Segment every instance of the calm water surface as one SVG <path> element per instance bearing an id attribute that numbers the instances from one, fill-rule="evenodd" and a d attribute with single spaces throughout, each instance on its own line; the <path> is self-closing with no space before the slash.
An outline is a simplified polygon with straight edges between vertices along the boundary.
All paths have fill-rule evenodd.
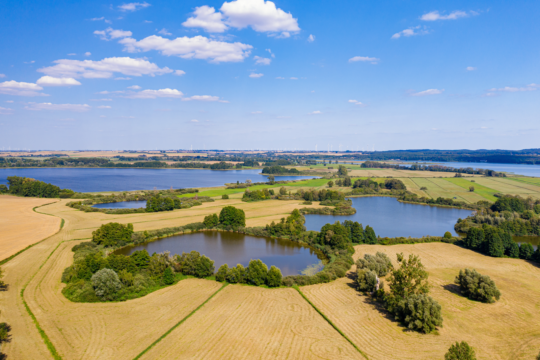
<path id="1" fill-rule="evenodd" d="M 488 169 L 500 172 L 504 172 L 511 173 L 518 175 L 522 175 L 536 177 L 540 177 L 540 165 L 512 164 L 486 163 L 462 162 L 441 162 L 419 161 L 419 163 L 444 165 L 448 167 L 459 168 L 466 168 L 468 167 L 476 169 Z"/>
<path id="2" fill-rule="evenodd" d="M 215 170 L 185 169 L 114 169 L 92 168 L 46 168 L 40 169 L 29 168 L 25 169 L 0 169 L 0 184 L 7 184 L 7 176 L 29 177 L 65 188 L 80 192 L 122 191 L 159 189 L 208 187 L 221 186 L 228 183 L 244 182 L 249 179 L 253 182 L 264 182 L 268 181 L 267 175 L 260 175 L 261 169 L 219 171 Z M 315 176 L 276 176 L 276 180 L 282 181 L 290 180 L 311 179 Z"/>
<path id="3" fill-rule="evenodd" d="M 91 207 L 93 207 L 97 208 L 114 209 L 121 209 L 142 208 L 146 208 L 146 200 L 142 201 L 128 201 L 112 203 L 108 203 L 96 204 Z"/>
<path id="4" fill-rule="evenodd" d="M 357 221 L 365 226 L 369 225 L 374 229 L 376 234 L 382 237 L 402 237 L 443 236 L 447 230 L 457 237 L 454 226 L 458 218 L 467 218 L 473 211 L 457 209 L 402 203 L 391 197 L 364 197 L 360 198 L 351 198 L 353 205 L 357 212 L 353 215 L 340 216 L 322 215 L 306 215 L 306 230 L 320 231 L 321 227 L 328 223 L 347 220 Z"/>
<path id="5" fill-rule="evenodd" d="M 211 231 L 205 231 L 175 236 L 136 246 L 123 248 L 114 253 L 118 254 L 129 255 L 135 251 L 146 249 L 150 254 L 170 251 L 172 255 L 195 250 L 213 260 L 216 271 L 222 265 L 226 263 L 231 267 L 240 264 L 246 267 L 251 259 L 260 259 L 269 267 L 273 265 L 280 268 L 283 276 L 300 274 L 305 268 L 321 263 L 321 259 L 314 250 L 287 240 L 280 240 L 261 237 L 257 237 L 235 233 Z"/>

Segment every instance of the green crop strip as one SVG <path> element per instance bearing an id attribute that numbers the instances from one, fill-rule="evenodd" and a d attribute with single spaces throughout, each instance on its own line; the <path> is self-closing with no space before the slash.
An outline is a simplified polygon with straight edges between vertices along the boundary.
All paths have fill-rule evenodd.
<path id="1" fill-rule="evenodd" d="M 185 317 L 172 327 L 160 337 L 133 359 L 136 360 L 141 358 L 141 357 L 158 343 L 162 340 L 174 330 L 183 323 L 201 308 L 216 295 L 223 289 L 228 285 L 228 283 L 224 283 L 222 287 L 215 292 L 200 305 Z"/>
<path id="2" fill-rule="evenodd" d="M 365 359 L 369 359 L 367 355 L 354 344 L 336 325 L 321 311 L 302 293 L 298 286 L 294 285 L 293 287 L 297 290 L 302 297 L 312 306 L 314 310 L 318 312 L 335 330 L 353 346 Z"/>

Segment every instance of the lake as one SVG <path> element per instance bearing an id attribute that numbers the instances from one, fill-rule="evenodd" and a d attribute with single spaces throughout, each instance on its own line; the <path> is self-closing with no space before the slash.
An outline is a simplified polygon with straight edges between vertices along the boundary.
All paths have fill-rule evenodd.
<path id="1" fill-rule="evenodd" d="M 353 205 L 357 212 L 353 215 L 336 216 L 330 215 L 306 215 L 306 221 L 305 225 L 308 230 L 320 231 L 321 227 L 328 223 L 339 221 L 350 220 L 360 222 L 364 227 L 368 225 L 374 229 L 376 234 L 382 237 L 408 237 L 419 238 L 423 236 L 443 236 L 447 230 L 457 237 L 454 226 L 459 218 L 465 218 L 473 212 L 468 210 L 402 203 L 391 197 L 361 197 L 359 198 L 351 198 Z"/>
<path id="2" fill-rule="evenodd" d="M 261 259 L 269 268 L 273 265 L 280 269 L 283 276 L 292 275 L 297 275 L 307 268 L 321 263 L 321 259 L 313 249 L 298 244 L 288 240 L 257 237 L 230 232 L 205 231 L 169 237 L 140 245 L 127 247 L 117 250 L 115 254 L 129 255 L 138 250 L 146 249 L 149 254 L 169 251 L 173 254 L 180 254 L 194 250 L 214 260 L 215 271 L 222 265 L 226 263 L 231 267 L 241 264 L 246 267 L 251 259 Z"/>
<path id="3" fill-rule="evenodd" d="M 221 171 L 217 170 L 185 169 L 123 169 L 85 168 L 26 168 L 22 169 L 0 169 L 0 184 L 7 184 L 7 176 L 29 177 L 64 188 L 71 189 L 78 192 L 127 191 L 136 190 L 168 189 L 209 187 L 222 186 L 226 183 L 244 182 L 249 179 L 253 182 L 267 182 L 269 177 L 260 174 L 261 169 L 238 170 L 231 170 Z M 289 180 L 311 179 L 315 176 L 276 176 L 276 180 L 282 181 Z"/>
<path id="4" fill-rule="evenodd" d="M 458 168 L 462 168 L 487 169 L 493 170 L 499 172 L 503 172 L 512 173 L 518 175 L 530 176 L 535 177 L 540 177 L 540 165 L 514 164 L 485 163 L 465 162 L 438 162 L 424 161 L 420 161 L 417 163 L 431 165 L 433 164 L 442 165 L 449 167 Z"/>
<path id="5" fill-rule="evenodd" d="M 142 200 L 144 201 L 127 201 L 111 203 L 104 203 L 92 205 L 92 207 L 96 208 L 113 209 L 123 209 L 142 208 L 146 208 L 146 200 Z"/>

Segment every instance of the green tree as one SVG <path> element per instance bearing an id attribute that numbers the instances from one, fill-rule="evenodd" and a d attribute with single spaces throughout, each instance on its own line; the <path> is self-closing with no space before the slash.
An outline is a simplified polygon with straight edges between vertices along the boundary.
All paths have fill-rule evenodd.
<path id="1" fill-rule="evenodd" d="M 230 269 L 228 273 L 226 278 L 227 282 L 234 284 L 237 283 L 243 283 L 245 282 L 245 278 L 246 270 L 241 264 L 237 264 L 237 266 Z"/>
<path id="2" fill-rule="evenodd" d="M 195 265 L 195 276 L 196 276 L 200 278 L 204 278 L 213 275 L 215 270 L 214 265 L 214 261 L 210 259 L 204 255 L 202 255 L 199 259 L 199 260 Z"/>
<path id="3" fill-rule="evenodd" d="M 369 225 L 365 227 L 364 233 L 365 243 L 368 244 L 377 244 L 377 238 L 373 228 L 372 229 Z"/>
<path id="4" fill-rule="evenodd" d="M 342 181 L 342 185 L 345 187 L 351 187 L 352 185 L 351 178 L 349 176 L 345 176 L 345 177 Z"/>
<path id="5" fill-rule="evenodd" d="M 174 276 L 171 268 L 169 267 L 167 267 L 163 273 L 163 283 L 167 285 L 172 285 L 174 282 Z"/>
<path id="6" fill-rule="evenodd" d="M 4 272 L 0 267 L 0 290 L 6 289 L 7 287 L 7 286 L 3 280 L 2 279 L 4 276 Z"/>
<path id="7" fill-rule="evenodd" d="M 136 251 L 130 255 L 130 258 L 132 258 L 134 262 L 137 267 L 143 269 L 147 268 L 150 261 L 150 256 L 146 249 Z"/>
<path id="8" fill-rule="evenodd" d="M 329 188 L 332 188 L 334 186 L 334 182 L 333 181 L 329 181 L 327 184 Z"/>
<path id="9" fill-rule="evenodd" d="M 518 243 L 514 242 L 512 242 L 507 252 L 507 255 L 510 257 L 515 258 L 519 258 L 520 252 L 520 248 Z"/>
<path id="10" fill-rule="evenodd" d="M 470 186 L 469 189 L 470 192 L 474 192 L 475 190 L 474 186 Z"/>
<path id="11" fill-rule="evenodd" d="M 285 187 L 282 186 L 279 191 L 279 193 L 282 197 L 283 196 L 287 195 L 287 191 Z"/>
<path id="12" fill-rule="evenodd" d="M 448 351 L 445 355 L 445 360 L 476 360 L 476 357 L 474 349 L 468 345 L 468 343 L 464 341 L 460 342 L 457 342 L 450 347 Z"/>
<path id="13" fill-rule="evenodd" d="M 0 324 L 0 346 L 1 348 L 3 343 L 6 343 L 11 341 L 11 337 L 10 333 L 11 329 L 11 326 L 4 322 Z M 4 354 L 0 353 L 0 359 L 5 359 L 2 355 Z"/>
<path id="14" fill-rule="evenodd" d="M 377 276 L 382 277 L 386 276 L 388 272 L 392 270 L 393 266 L 391 260 L 386 254 L 381 252 L 377 252 L 375 256 L 369 254 L 365 254 L 363 260 L 362 258 L 358 259 L 356 263 L 357 269 L 366 269 L 374 272 Z"/>
<path id="15" fill-rule="evenodd" d="M 414 294 L 399 300 L 394 311 L 397 319 L 403 323 L 410 329 L 425 333 L 429 333 L 437 329 L 437 327 L 442 326 L 443 319 L 441 313 L 441 306 L 431 297 L 425 294 Z"/>
<path id="16" fill-rule="evenodd" d="M 241 226 L 245 226 L 245 214 L 244 210 L 236 208 L 232 206 L 225 206 L 221 211 L 219 217 L 219 223 L 226 226 L 231 226 L 236 227 Z"/>
<path id="17" fill-rule="evenodd" d="M 452 234 L 448 231 L 446 233 L 445 231 L 444 238 L 446 239 L 450 239 L 452 238 Z"/>
<path id="18" fill-rule="evenodd" d="M 96 295 L 103 300 L 114 300 L 118 291 L 122 288 L 122 284 L 116 272 L 110 269 L 105 268 L 98 271 L 92 276 L 91 281 Z"/>
<path id="19" fill-rule="evenodd" d="M 269 174 L 268 179 L 270 183 L 270 184 L 274 184 L 275 183 L 275 179 L 274 175 L 270 175 Z"/>
<path id="20" fill-rule="evenodd" d="M 257 259 L 258 260 L 250 260 L 248 267 L 247 267 L 245 276 L 246 278 L 246 282 L 254 285 L 259 286 L 265 284 L 268 272 L 267 266 L 261 260 Z"/>
<path id="21" fill-rule="evenodd" d="M 412 295 L 427 294 L 429 290 L 428 273 L 425 268 L 420 259 L 417 255 L 410 254 L 407 261 L 401 253 L 396 255 L 400 266 L 392 271 L 389 279 L 389 283 L 391 294 L 397 300 L 406 298 Z"/>
<path id="22" fill-rule="evenodd" d="M 377 274 L 373 271 L 366 268 L 362 268 L 357 270 L 356 286 L 359 291 L 366 292 L 370 293 L 375 291 L 377 286 L 378 278 Z"/>
<path id="23" fill-rule="evenodd" d="M 461 289 L 461 291 L 467 298 L 487 303 L 492 303 L 499 299 L 501 295 L 494 282 L 488 275 L 482 275 L 475 270 L 466 269 L 460 271 L 459 275 L 455 279 L 455 283 L 459 285 Z"/>
<path id="24" fill-rule="evenodd" d="M 269 287 L 277 287 L 281 285 L 282 278 L 282 274 L 279 268 L 276 267 L 272 265 L 267 274 L 267 278 L 266 282 Z"/>
<path id="25" fill-rule="evenodd" d="M 346 167 L 343 165 L 339 165 L 337 174 L 339 175 L 337 176 L 346 176 L 348 172 Z"/>
<path id="26" fill-rule="evenodd" d="M 102 224 L 100 228 L 92 232 L 92 241 L 99 245 L 104 245 L 105 247 L 118 246 L 122 246 L 132 241 L 131 239 L 133 232 L 133 225 L 129 224 L 125 225 L 117 223 L 108 223 L 106 224 Z"/>
<path id="27" fill-rule="evenodd" d="M 485 234 L 484 233 L 483 229 L 479 228 L 471 227 L 468 231 L 466 237 L 464 241 L 466 246 L 467 247 L 471 249 L 479 249 L 484 241 Z"/>
<path id="28" fill-rule="evenodd" d="M 528 260 L 532 259 L 532 257 L 534 253 L 534 249 L 532 245 L 528 243 L 523 243 L 520 245 L 519 256 L 522 259 Z"/>
<path id="29" fill-rule="evenodd" d="M 229 273 L 229 268 L 227 264 L 223 264 L 218 270 L 215 276 L 216 280 L 217 281 L 222 282 L 226 281 L 228 273 Z"/>
<path id="30" fill-rule="evenodd" d="M 225 194 L 223 194 L 222 197 L 222 199 L 229 199 L 229 195 Z"/>
<path id="31" fill-rule="evenodd" d="M 218 225 L 219 221 L 217 214 L 212 214 L 207 216 L 206 216 L 203 221 L 203 225 L 207 228 L 212 228 Z"/>

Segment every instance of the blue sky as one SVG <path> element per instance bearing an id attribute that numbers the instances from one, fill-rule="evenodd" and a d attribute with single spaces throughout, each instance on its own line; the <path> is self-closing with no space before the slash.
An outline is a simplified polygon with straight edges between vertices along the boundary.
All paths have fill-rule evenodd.
<path id="1" fill-rule="evenodd" d="M 0 148 L 10 149 L 195 149 L 314 149 L 352 150 L 497 148 L 516 149 L 539 147 L 540 123 L 540 1 L 279 1 L 249 0 L 217 1 L 143 1 L 133 2 L 21 1 L 3 2 L 0 14 Z"/>

